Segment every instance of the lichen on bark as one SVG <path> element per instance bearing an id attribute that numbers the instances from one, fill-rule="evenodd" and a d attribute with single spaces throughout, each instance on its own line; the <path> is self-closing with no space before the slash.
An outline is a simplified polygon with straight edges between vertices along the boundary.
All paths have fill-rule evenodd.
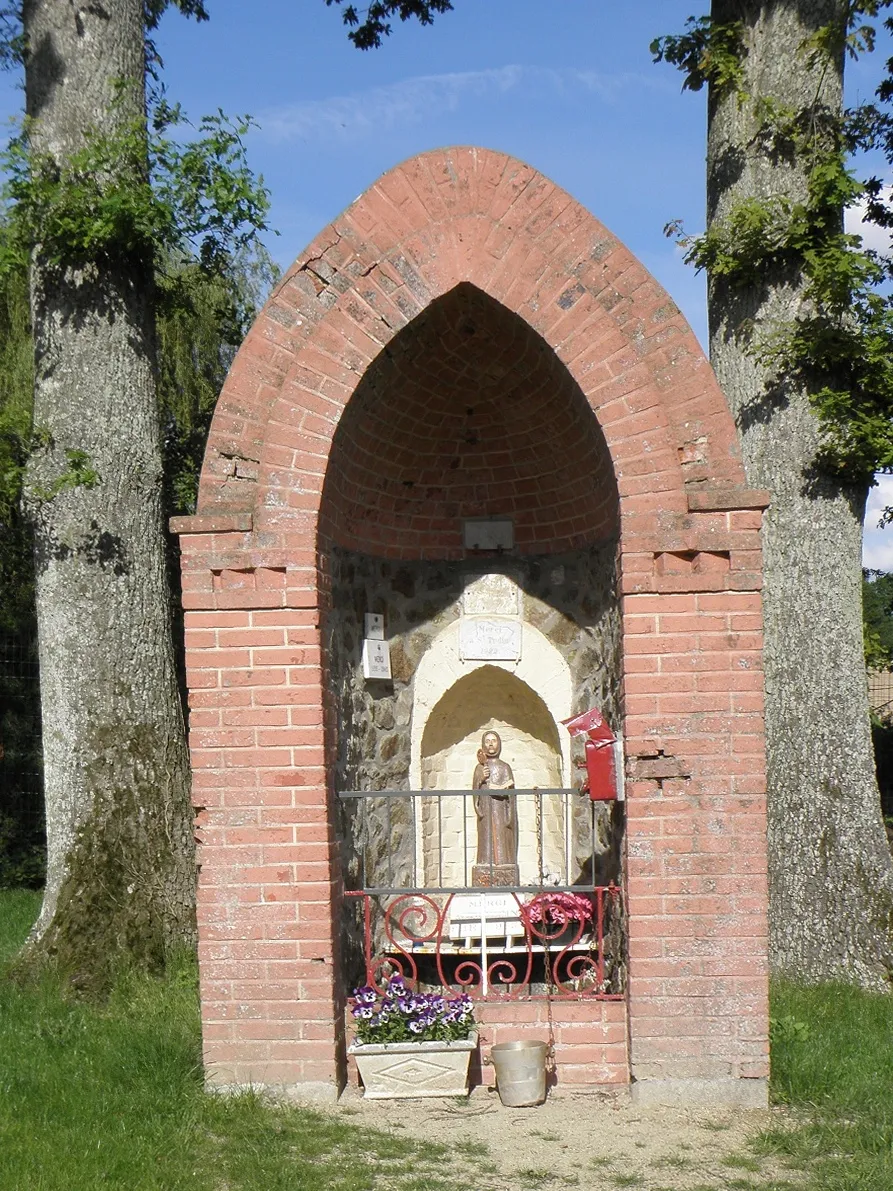
<path id="1" fill-rule="evenodd" d="M 861 528 L 868 485 L 829 474 L 820 464 L 821 434 L 804 377 L 778 374 L 753 351 L 748 335 L 754 326 L 788 325 L 809 310 L 803 270 L 786 258 L 747 285 L 717 274 L 708 279 L 711 359 L 739 426 L 748 481 L 773 495 L 763 529 L 771 963 L 776 970 L 806 980 L 841 979 L 885 989 L 893 972 L 893 866 L 884 831 L 874 771 L 862 653 L 861 592 Z M 817 102 L 833 114 L 841 112 L 844 50 L 819 58 L 804 51 L 808 41 L 833 24 L 844 27 L 847 5 L 840 0 L 801 0 L 788 4 L 751 0 L 713 0 L 712 16 L 715 23 L 742 22 L 744 88 L 751 99 L 769 98 L 795 111 Z M 808 186 L 808 163 L 794 156 L 776 157 L 755 136 L 754 106 L 729 89 L 712 86 L 709 103 L 708 162 L 708 231 L 744 199 L 804 201 Z"/>
<path id="2" fill-rule="evenodd" d="M 34 964 L 50 958 L 85 984 L 103 983 L 118 957 L 156 965 L 176 944 L 194 942 L 194 857 L 185 734 L 175 674 L 162 514 L 162 468 L 154 373 L 155 352 L 151 253 L 138 252 L 92 260 L 59 260 L 51 244 L 38 242 L 31 258 L 31 301 L 35 346 L 34 420 L 43 433 L 29 463 L 26 490 L 35 535 L 48 843 L 48 876 L 43 908 L 24 960 Z M 131 126 L 144 115 L 145 34 L 143 0 L 120 0 L 113 6 L 72 6 L 65 0 L 27 0 L 22 13 L 27 36 L 26 101 L 32 150 L 63 165 L 94 129 L 113 135 L 119 125 Z M 93 482 L 54 487 L 73 450 L 89 461 Z"/>

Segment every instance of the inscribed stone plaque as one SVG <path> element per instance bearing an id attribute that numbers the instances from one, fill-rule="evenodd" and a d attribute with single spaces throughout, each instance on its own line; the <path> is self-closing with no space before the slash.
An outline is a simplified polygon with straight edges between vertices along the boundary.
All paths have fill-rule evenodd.
<path id="1" fill-rule="evenodd" d="M 465 617 L 460 621 L 459 632 L 460 657 L 464 660 L 497 660 L 518 661 L 521 655 L 521 623 L 516 620 L 494 620 L 475 617 Z"/>
<path id="2" fill-rule="evenodd" d="M 508 518 L 472 518 L 463 521 L 463 541 L 466 549 L 472 550 L 501 551 L 512 551 L 514 544 L 513 521 Z"/>
<path id="3" fill-rule="evenodd" d="M 519 590 L 513 578 L 507 575 L 494 573 L 481 576 L 466 576 L 463 600 L 463 611 L 464 615 L 493 616 L 514 616 L 519 614 Z"/>
<path id="4" fill-rule="evenodd" d="M 391 679 L 391 668 L 388 642 L 384 641 L 366 639 L 363 643 L 362 658 L 364 678 Z"/>

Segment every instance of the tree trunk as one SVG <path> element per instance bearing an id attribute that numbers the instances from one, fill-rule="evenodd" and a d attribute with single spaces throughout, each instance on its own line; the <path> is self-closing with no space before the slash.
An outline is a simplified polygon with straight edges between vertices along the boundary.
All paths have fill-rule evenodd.
<path id="1" fill-rule="evenodd" d="M 44 442 L 29 461 L 28 502 L 34 523 L 49 871 L 43 907 L 30 944 L 31 957 L 50 956 L 81 983 L 104 981 L 118 955 L 142 964 L 160 964 L 171 947 L 194 939 L 194 857 L 184 727 L 176 679 L 170 623 L 170 599 L 162 522 L 162 468 L 155 394 L 152 268 L 148 253 L 126 260 L 105 257 L 77 266 L 52 264 L 50 245 L 38 245 L 32 260 L 31 296 L 35 349 L 34 423 Z M 143 0 L 77 5 L 67 0 L 26 0 L 23 13 L 29 49 L 26 67 L 26 104 L 33 150 L 63 162 L 96 130 L 108 135 L 144 112 Z M 98 481 L 60 487 L 59 478 L 72 473 L 72 451 L 83 452 Z"/>
<path id="2" fill-rule="evenodd" d="M 885 989 L 893 967 L 893 865 L 883 825 L 875 777 L 862 648 L 861 587 L 861 529 L 867 490 L 842 485 L 817 469 L 818 425 L 804 390 L 789 379 L 776 380 L 747 350 L 746 329 L 750 320 L 791 322 L 803 308 L 802 277 L 779 271 L 759 284 L 737 289 L 718 277 L 709 284 L 711 360 L 738 422 L 749 483 L 773 494 L 763 531 L 766 711 L 769 816 L 770 956 L 774 970 L 805 980 L 842 979 Z M 752 97 L 771 96 L 800 110 L 818 97 L 837 113 L 842 103 L 843 55 L 829 66 L 810 68 L 800 46 L 814 30 L 844 17 L 842 0 L 713 0 L 714 22 L 743 21 L 745 30 L 745 87 Z M 751 103 L 715 91 L 710 98 L 708 142 L 708 222 L 721 219 L 737 199 L 783 194 L 801 200 L 807 191 L 803 164 L 770 158 L 754 144 L 755 122 Z"/>

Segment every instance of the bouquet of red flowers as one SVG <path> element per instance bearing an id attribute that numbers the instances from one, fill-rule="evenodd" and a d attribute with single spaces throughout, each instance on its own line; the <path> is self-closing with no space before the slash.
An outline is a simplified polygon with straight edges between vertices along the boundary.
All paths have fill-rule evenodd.
<path id="1" fill-rule="evenodd" d="M 590 898 L 580 894 L 555 891 L 548 891 L 535 894 L 530 901 L 519 908 L 521 916 L 527 928 L 539 924 L 547 930 L 567 926 L 572 923 L 584 923 L 592 919 L 593 907 Z"/>

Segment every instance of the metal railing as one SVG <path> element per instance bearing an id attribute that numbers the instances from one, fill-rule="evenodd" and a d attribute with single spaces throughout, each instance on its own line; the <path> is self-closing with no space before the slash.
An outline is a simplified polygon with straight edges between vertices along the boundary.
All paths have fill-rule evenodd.
<path id="1" fill-rule="evenodd" d="M 389 976 L 399 972 L 410 985 L 450 988 L 491 1000 L 548 997 L 616 999 L 623 995 L 623 907 L 619 886 L 598 881 L 599 842 L 595 810 L 585 793 L 566 789 L 516 789 L 518 828 L 518 871 L 515 883 L 496 885 L 497 865 L 478 863 L 474 803 L 467 801 L 483 791 L 347 791 L 338 793 L 345 818 L 342 828 L 348 937 L 357 943 L 360 928 L 366 982 L 382 989 Z M 561 898 L 573 911 L 568 921 L 562 920 Z"/>
<path id="2" fill-rule="evenodd" d="M 345 867 L 351 890 L 379 894 L 397 893 L 412 888 L 459 894 L 472 887 L 472 868 L 481 868 L 475 856 L 476 829 L 473 799 L 487 791 L 453 790 L 384 790 L 380 791 L 342 791 L 337 794 L 351 819 L 342 834 L 349 849 Z M 532 893 L 544 886 L 595 889 L 597 881 L 593 859 L 597 852 L 596 820 L 589 797 L 578 789 L 519 789 L 506 792 L 515 799 L 519 824 L 519 882 L 503 887 Z M 490 863 L 491 885 L 496 866 Z"/>

